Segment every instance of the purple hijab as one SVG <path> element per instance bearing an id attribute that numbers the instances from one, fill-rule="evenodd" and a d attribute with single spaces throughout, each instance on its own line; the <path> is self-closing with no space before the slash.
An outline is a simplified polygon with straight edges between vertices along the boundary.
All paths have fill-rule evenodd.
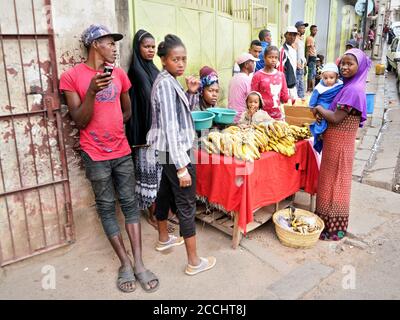
<path id="1" fill-rule="evenodd" d="M 366 82 L 369 70 L 372 64 L 370 58 L 366 56 L 364 52 L 359 49 L 351 49 L 347 51 L 346 50 L 345 54 L 351 54 L 355 56 L 358 63 L 358 71 L 353 77 L 349 78 L 344 78 L 344 86 L 342 90 L 338 93 L 333 101 L 330 106 L 329 110 L 336 111 L 337 105 L 342 104 L 347 105 L 361 112 L 362 114 L 361 118 L 360 127 L 362 127 L 364 122 L 367 118 L 366 107 Z"/>

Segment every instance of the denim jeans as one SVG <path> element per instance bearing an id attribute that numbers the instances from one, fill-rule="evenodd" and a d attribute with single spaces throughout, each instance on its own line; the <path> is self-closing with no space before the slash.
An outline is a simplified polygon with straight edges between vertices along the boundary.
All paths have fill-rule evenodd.
<path id="1" fill-rule="evenodd" d="M 308 63 L 308 80 L 312 80 L 315 79 L 316 75 L 316 59 L 315 61 L 314 57 L 310 57 Z"/>
<path id="2" fill-rule="evenodd" d="M 112 160 L 102 161 L 93 161 L 87 153 L 80 151 L 84 162 L 86 172 L 86 176 L 90 181 L 95 195 L 96 207 L 102 223 L 102 225 L 107 237 L 111 238 L 120 234 L 120 228 L 116 217 L 115 206 L 116 198 L 115 191 L 117 194 L 121 209 L 125 217 L 125 224 L 132 224 L 139 223 L 140 219 L 140 212 L 137 206 L 134 190 L 134 168 L 131 155 L 126 156 Z"/>
<path id="3" fill-rule="evenodd" d="M 304 98 L 305 94 L 304 87 L 304 69 L 297 69 L 296 72 L 296 82 L 297 94 L 299 98 Z"/>

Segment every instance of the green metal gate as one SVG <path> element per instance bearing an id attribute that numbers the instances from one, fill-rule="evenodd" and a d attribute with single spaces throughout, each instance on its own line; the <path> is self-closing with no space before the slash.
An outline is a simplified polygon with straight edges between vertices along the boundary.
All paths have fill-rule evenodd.
<path id="1" fill-rule="evenodd" d="M 218 70 L 222 89 L 220 103 L 225 106 L 227 102 L 227 93 L 229 82 L 232 76 L 232 69 L 235 59 L 243 52 L 247 51 L 251 40 L 258 39 L 258 32 L 265 27 L 271 30 L 274 44 L 280 45 L 280 11 L 281 2 L 276 0 L 160 0 L 135 0 L 130 3 L 132 9 L 133 31 L 143 28 L 152 33 L 155 37 L 158 44 L 166 34 L 173 33 L 181 37 L 188 50 L 188 65 L 187 74 L 193 74 L 197 75 L 200 68 L 206 64 Z M 160 68 L 160 62 L 156 58 L 156 63 Z"/>

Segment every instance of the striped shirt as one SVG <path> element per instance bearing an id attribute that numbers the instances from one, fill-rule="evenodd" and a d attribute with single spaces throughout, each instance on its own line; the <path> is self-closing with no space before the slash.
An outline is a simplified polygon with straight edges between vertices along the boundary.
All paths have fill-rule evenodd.
<path id="1" fill-rule="evenodd" d="M 194 124 L 191 114 L 191 110 L 198 104 L 199 94 L 185 94 L 184 90 L 178 81 L 167 71 L 164 70 L 160 72 L 153 85 L 151 96 L 152 112 L 152 125 L 147 136 L 147 143 L 157 150 L 164 152 L 169 152 L 170 159 L 175 165 L 177 169 L 185 168 L 191 161 L 187 152 L 193 147 L 193 143 L 195 136 Z"/>

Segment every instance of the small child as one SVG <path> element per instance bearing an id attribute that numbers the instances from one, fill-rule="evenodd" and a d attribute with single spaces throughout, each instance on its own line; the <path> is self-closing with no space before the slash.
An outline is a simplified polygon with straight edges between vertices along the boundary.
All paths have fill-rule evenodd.
<path id="1" fill-rule="evenodd" d="M 328 109 L 331 103 L 335 97 L 343 87 L 343 82 L 339 78 L 339 71 L 337 65 L 333 63 L 327 63 L 323 68 L 321 72 L 321 76 L 322 78 L 320 82 L 314 89 L 312 95 L 310 99 L 309 105 L 312 109 L 318 105 L 321 105 L 324 109 Z M 323 119 L 319 122 L 315 122 L 310 125 L 310 130 L 314 137 L 314 148 L 319 154 L 322 150 L 323 144 L 321 135 L 327 128 L 327 121 Z"/>
<path id="2" fill-rule="evenodd" d="M 317 84 L 320 82 L 321 78 L 321 73 L 324 66 L 324 56 L 319 54 L 317 55 L 316 64 L 316 76 L 315 80 Z"/>
<path id="3" fill-rule="evenodd" d="M 259 123 L 272 120 L 272 119 L 267 112 L 262 110 L 263 106 L 263 101 L 262 97 L 260 93 L 255 91 L 251 91 L 247 96 L 246 101 L 247 111 L 243 112 L 238 123 L 240 125 L 244 125 L 259 124 Z"/>

